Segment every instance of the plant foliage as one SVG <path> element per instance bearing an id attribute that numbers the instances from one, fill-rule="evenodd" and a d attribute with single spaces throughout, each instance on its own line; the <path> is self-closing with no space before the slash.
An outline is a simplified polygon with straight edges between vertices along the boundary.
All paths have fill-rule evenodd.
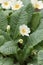
<path id="1" fill-rule="evenodd" d="M 30 1 L 31 0 L 22 0 L 25 6 L 19 10 L 15 11 L 11 10 L 5 10 L 0 7 L 0 65 L 43 65 L 43 10 L 37 10 L 36 12 L 36 8 L 35 10 Z M 30 28 L 31 32 L 29 36 L 30 37 L 25 36 L 21 36 L 19 30 L 19 26 L 21 25 L 24 24 L 28 26 Z M 19 39 L 23 38 L 21 39 L 23 39 L 23 43 L 21 43 L 23 44 L 19 43 Z M 7 30 L 7 26 L 10 25 L 10 30 Z"/>

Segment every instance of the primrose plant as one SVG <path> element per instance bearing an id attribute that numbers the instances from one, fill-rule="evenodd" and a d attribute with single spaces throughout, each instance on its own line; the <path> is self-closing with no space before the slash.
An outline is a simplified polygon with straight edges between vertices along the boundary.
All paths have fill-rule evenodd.
<path id="1" fill-rule="evenodd" d="M 0 0 L 0 65 L 43 65 L 43 1 L 41 0 Z"/>

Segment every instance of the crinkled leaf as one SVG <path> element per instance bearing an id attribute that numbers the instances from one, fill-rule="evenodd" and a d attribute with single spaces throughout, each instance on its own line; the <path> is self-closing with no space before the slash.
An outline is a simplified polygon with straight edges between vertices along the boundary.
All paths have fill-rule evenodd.
<path id="1" fill-rule="evenodd" d="M 29 4 L 30 2 L 30 0 L 22 0 L 25 6 Z"/>
<path id="2" fill-rule="evenodd" d="M 11 25 L 11 29 L 12 29 L 14 33 L 12 34 L 14 34 L 14 38 L 16 38 L 18 36 L 19 32 L 19 26 L 23 24 L 27 24 L 28 22 L 28 13 L 27 15 L 26 11 L 21 11 L 20 15 L 18 15 L 20 16 L 16 15 L 17 13 L 14 15 L 14 13 L 11 19 L 12 24 L 11 22 L 10 25 Z"/>
<path id="3" fill-rule="evenodd" d="M 4 36 L 0 35 L 0 46 L 4 44 L 5 40 L 6 40 Z"/>
<path id="4" fill-rule="evenodd" d="M 11 30 L 14 32 L 15 29 L 19 19 L 20 11 L 15 11 L 17 12 L 13 12 L 10 17 L 10 23 L 9 23 L 11 27 Z"/>
<path id="5" fill-rule="evenodd" d="M 8 25 L 8 22 L 6 17 L 3 12 L 0 11 L 0 29 L 5 30 L 7 25 Z"/>
<path id="6" fill-rule="evenodd" d="M 43 29 L 43 19 L 41 19 L 40 24 L 38 28 L 39 29 Z"/>
<path id="7" fill-rule="evenodd" d="M 34 12 L 34 9 L 31 4 L 28 4 L 25 8 L 25 10 L 28 14 L 28 23 L 32 22 L 31 21 L 32 16 Z"/>
<path id="8" fill-rule="evenodd" d="M 38 63 L 39 65 L 43 65 L 43 50 L 40 50 L 38 53 Z"/>
<path id="9" fill-rule="evenodd" d="M 1 55 L 0 58 L 0 65 L 13 65 L 13 59 L 11 58 L 3 58 Z"/>
<path id="10" fill-rule="evenodd" d="M 0 35 L 2 35 L 6 38 L 7 42 L 9 40 L 11 40 L 11 39 L 8 33 L 1 30 L 0 31 Z"/>
<path id="11" fill-rule="evenodd" d="M 39 29 L 41 30 L 38 30 L 34 32 L 29 36 L 28 43 L 31 43 L 29 45 L 33 47 L 34 46 L 41 42 L 42 40 L 43 42 L 43 29 Z"/>
<path id="12" fill-rule="evenodd" d="M 32 48 L 43 40 L 43 29 L 39 30 L 38 30 L 33 33 L 29 36 L 28 40 L 23 50 L 23 58 L 25 61 L 25 57 L 26 59 L 30 54 Z"/>
<path id="13" fill-rule="evenodd" d="M 16 54 L 17 52 L 17 46 L 15 46 L 15 42 L 13 41 L 7 41 L 9 42 L 5 42 L 0 48 L 0 53 L 7 55 L 12 54 Z"/>

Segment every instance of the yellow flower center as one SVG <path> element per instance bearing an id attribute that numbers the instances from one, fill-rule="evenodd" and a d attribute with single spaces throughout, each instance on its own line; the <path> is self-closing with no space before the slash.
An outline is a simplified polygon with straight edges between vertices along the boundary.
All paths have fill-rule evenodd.
<path id="1" fill-rule="evenodd" d="M 5 3 L 3 4 L 7 6 L 8 4 L 8 2 L 3 2 Z"/>
<path id="2" fill-rule="evenodd" d="M 26 31 L 26 29 L 22 29 L 22 32 L 25 33 Z"/>
<path id="3" fill-rule="evenodd" d="M 16 3 L 15 8 L 19 8 L 20 6 L 21 5 L 17 4 Z"/>
<path id="4" fill-rule="evenodd" d="M 39 4 L 35 4 L 35 8 L 39 8 L 41 6 Z"/>

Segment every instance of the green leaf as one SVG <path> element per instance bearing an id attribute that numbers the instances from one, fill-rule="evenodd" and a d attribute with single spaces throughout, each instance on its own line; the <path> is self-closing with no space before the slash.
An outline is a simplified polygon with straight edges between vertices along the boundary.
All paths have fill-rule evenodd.
<path id="1" fill-rule="evenodd" d="M 27 5 L 30 3 L 30 0 L 22 0 L 24 5 L 26 6 Z"/>
<path id="2" fill-rule="evenodd" d="M 0 46 L 4 44 L 5 40 L 4 36 L 0 35 Z"/>
<path id="3" fill-rule="evenodd" d="M 41 42 L 42 40 L 43 42 L 43 29 L 39 29 L 41 30 L 38 30 L 34 32 L 29 36 L 28 43 L 31 43 L 29 45 L 33 47 L 34 46 Z"/>
<path id="4" fill-rule="evenodd" d="M 19 63 L 15 63 L 17 64 L 13 64 L 16 65 L 21 65 Z"/>
<path id="5" fill-rule="evenodd" d="M 7 41 L 9 42 L 5 42 L 0 48 L 0 53 L 4 54 L 5 55 L 16 54 L 17 52 L 17 46 L 15 46 L 15 42 L 13 41 Z"/>
<path id="6" fill-rule="evenodd" d="M 18 24 L 20 25 L 25 24 L 29 23 L 28 22 L 28 13 L 27 12 L 23 10 L 24 11 L 21 11 Z"/>
<path id="7" fill-rule="evenodd" d="M 40 50 L 38 53 L 38 63 L 39 65 L 43 65 L 43 50 Z"/>
<path id="8" fill-rule="evenodd" d="M 11 40 L 11 39 L 8 33 L 3 31 L 0 29 L 0 35 L 2 35 L 6 38 L 7 42 L 9 40 Z"/>
<path id="9" fill-rule="evenodd" d="M 3 12 L 0 11 L 0 29 L 5 30 L 6 30 L 6 27 L 8 23 L 7 19 Z"/>
<path id="10" fill-rule="evenodd" d="M 42 50 L 43 48 L 43 44 L 41 43 L 40 43 L 33 48 L 36 49 L 38 51 Z M 40 46 L 40 44 L 41 44 L 41 45 Z"/>
<path id="11" fill-rule="evenodd" d="M 34 9 L 31 4 L 28 4 L 25 8 L 25 10 L 28 14 L 28 23 L 31 22 L 31 19 L 34 12 Z"/>
<path id="12" fill-rule="evenodd" d="M 0 65 L 13 65 L 13 59 L 11 58 L 4 58 L 0 56 Z"/>
<path id="13" fill-rule="evenodd" d="M 12 13 L 10 17 L 10 23 L 9 23 L 11 27 L 11 29 L 14 33 L 14 31 L 19 19 L 20 11 L 16 11 Z"/>
<path id="14" fill-rule="evenodd" d="M 30 24 L 32 30 L 35 31 L 39 25 L 40 21 L 40 13 L 34 13 L 31 20 L 31 24 L 30 22 L 31 26 Z"/>
<path id="15" fill-rule="evenodd" d="M 39 65 L 37 63 L 33 64 L 29 63 L 26 65 Z"/>
<path id="16" fill-rule="evenodd" d="M 23 50 L 23 58 L 24 60 L 29 56 L 31 51 L 33 47 L 37 45 L 42 41 L 43 41 L 43 29 L 39 30 L 38 30 L 33 33 L 29 36 L 28 40 Z"/>
<path id="17" fill-rule="evenodd" d="M 43 19 L 41 19 L 40 24 L 38 28 L 38 30 L 41 29 L 43 29 Z"/>
<path id="18" fill-rule="evenodd" d="M 43 8 L 40 12 L 40 15 L 42 19 L 43 17 Z"/>
<path id="19" fill-rule="evenodd" d="M 19 26 L 23 24 L 27 24 L 28 22 L 28 14 L 24 11 L 22 12 L 21 13 L 18 24 L 17 25 L 15 29 L 14 35 L 14 39 L 15 37 L 16 39 L 19 34 Z"/>
<path id="20" fill-rule="evenodd" d="M 32 15 L 34 13 L 34 9 L 31 3 L 29 4 L 25 7 L 25 11 L 29 14 L 27 15 Z"/>

